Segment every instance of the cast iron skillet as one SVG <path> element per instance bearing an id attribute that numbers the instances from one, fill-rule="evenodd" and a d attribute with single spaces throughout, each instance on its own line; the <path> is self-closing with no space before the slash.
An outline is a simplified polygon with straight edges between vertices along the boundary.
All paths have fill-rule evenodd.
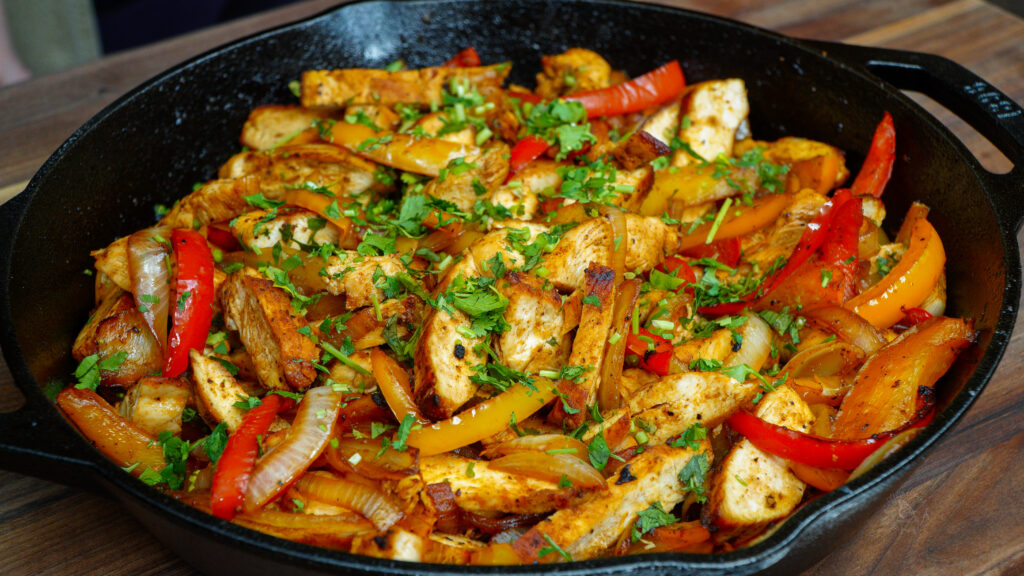
<path id="1" fill-rule="evenodd" d="M 111 494 L 187 561 L 207 573 L 323 574 L 327 573 L 400 574 L 605 574 L 613 572 L 704 574 L 793 573 L 815 562 L 883 502 L 930 446 L 962 416 L 987 382 L 1006 347 L 1017 313 L 1022 273 L 1015 235 L 1024 213 L 1024 111 L 997 90 L 955 63 L 930 55 L 795 40 L 727 20 L 688 11 L 607 1 L 510 0 L 483 3 L 448 0 L 437 2 L 361 2 L 221 47 L 164 73 L 113 103 L 71 136 L 44 165 L 23 192 L 0 208 L 0 346 L 27 403 L 19 412 L 0 415 L 0 467 Z M 746 79 L 753 132 L 760 140 L 795 134 L 834 144 L 849 152 L 848 164 L 856 170 L 883 110 L 892 112 L 897 130 L 897 163 L 886 197 L 891 222 L 898 222 L 913 198 L 928 203 L 948 253 L 949 315 L 973 317 L 981 333 L 978 345 L 961 357 L 938 386 L 940 412 L 934 422 L 908 446 L 863 477 L 806 505 L 760 545 L 718 556 L 667 555 L 631 557 L 543 567 L 478 568 L 397 563 L 314 548 L 266 536 L 198 512 L 135 480 L 102 457 L 63 420 L 39 387 L 74 370 L 69 350 L 92 305 L 92 280 L 81 273 L 92 265 L 88 252 L 152 222 L 154 203 L 171 204 L 197 181 L 207 180 L 234 151 L 241 126 L 253 105 L 294 101 L 286 85 L 304 69 L 356 66 L 380 67 L 402 57 L 413 67 L 437 64 L 466 45 L 475 45 L 485 61 L 514 61 L 513 82 L 531 84 L 540 55 L 579 45 L 593 49 L 634 75 L 678 57 L 689 82 L 732 76 Z M 923 91 L 959 115 L 996 145 L 1016 166 L 1008 175 L 989 174 L 950 132 L 896 89 Z"/>

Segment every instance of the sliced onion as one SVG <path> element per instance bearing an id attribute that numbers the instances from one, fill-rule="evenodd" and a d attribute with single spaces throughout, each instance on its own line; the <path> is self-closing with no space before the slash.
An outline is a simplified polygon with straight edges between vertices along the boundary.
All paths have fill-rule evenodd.
<path id="1" fill-rule="evenodd" d="M 250 479 L 246 492 L 243 508 L 247 513 L 261 507 L 278 495 L 300 476 L 325 449 L 333 432 L 342 400 L 343 393 L 330 386 L 322 386 L 307 391 L 299 405 L 297 413 L 284 441 L 271 452 L 262 457 L 257 463 Z"/>
<path id="2" fill-rule="evenodd" d="M 519 437 L 489 447 L 484 451 L 483 455 L 490 458 L 497 458 L 519 452 L 529 451 L 536 452 L 546 452 L 555 451 L 579 458 L 585 461 L 589 461 L 587 446 L 579 440 L 562 434 L 539 434 Z"/>
<path id="3" fill-rule="evenodd" d="M 419 424 L 430 424 L 428 420 L 421 415 L 415 402 L 412 397 L 410 380 L 408 374 L 398 363 L 379 348 L 374 348 L 371 352 L 372 371 L 377 381 L 379 390 L 384 396 L 398 421 L 402 421 L 406 415 L 412 415 Z"/>
<path id="4" fill-rule="evenodd" d="M 355 514 L 323 515 L 304 513 L 294 513 L 271 510 L 260 510 L 248 515 L 239 515 L 235 517 L 234 522 L 252 529 L 281 538 L 323 547 L 349 550 L 353 538 L 362 535 L 370 536 L 376 532 L 374 525 Z"/>
<path id="5" fill-rule="evenodd" d="M 598 406 L 601 411 L 611 410 L 619 407 L 621 400 L 619 390 L 626 350 L 628 324 L 635 307 L 641 283 L 639 279 L 625 280 L 618 286 L 611 326 L 613 331 L 619 335 L 619 339 L 613 343 L 609 341 L 605 348 L 605 354 L 601 366 L 601 377 L 598 390 Z M 621 252 L 626 253 L 624 248 Z"/>
<path id="6" fill-rule="evenodd" d="M 745 321 L 738 331 L 742 338 L 740 349 L 729 356 L 723 364 L 727 367 L 733 367 L 745 364 L 755 371 L 759 371 L 768 359 L 771 350 L 772 330 L 770 326 L 758 316 L 753 314 L 747 314 Z"/>
<path id="7" fill-rule="evenodd" d="M 169 241 L 171 229 L 166 227 L 155 227 L 139 231 L 128 238 L 128 257 L 132 291 L 135 303 L 162 349 L 166 348 L 168 328 L 168 314 L 170 299 L 170 252 Z"/>
<path id="8" fill-rule="evenodd" d="M 825 492 L 834 490 L 845 484 L 850 475 L 846 470 L 818 468 L 797 462 L 787 460 L 787 464 L 795 476 L 807 484 Z"/>
<path id="9" fill-rule="evenodd" d="M 826 404 L 833 407 L 839 407 L 853 383 L 846 383 L 838 376 L 819 377 L 810 378 L 802 377 L 788 379 L 789 386 L 803 398 L 808 404 Z"/>
<path id="10" fill-rule="evenodd" d="M 298 491 L 307 497 L 324 503 L 343 507 L 357 512 L 366 518 L 380 531 L 386 530 L 405 516 L 398 504 L 374 486 L 339 477 L 326 472 L 311 472 L 299 479 L 295 486 Z"/>
<path id="11" fill-rule="evenodd" d="M 854 374 L 866 358 L 865 353 L 857 346 L 840 341 L 833 341 L 808 348 L 793 356 L 786 365 L 785 370 L 792 378 L 802 378 L 836 376 L 845 376 Z"/>
<path id="12" fill-rule="evenodd" d="M 522 451 L 513 453 L 491 461 L 489 467 L 496 470 L 519 474 L 543 480 L 558 482 L 565 476 L 576 488 L 602 488 L 606 486 L 605 478 L 588 462 L 567 454 L 550 454 L 543 452 Z"/>
<path id="13" fill-rule="evenodd" d="M 252 523 L 283 528 L 305 528 L 313 526 L 331 527 L 339 530 L 347 528 L 351 529 L 372 530 L 372 525 L 360 516 L 352 513 L 333 515 L 320 515 L 285 512 L 276 510 L 258 510 L 248 514 L 236 516 L 235 521 L 243 524 Z"/>
<path id="14" fill-rule="evenodd" d="M 450 245 L 443 249 L 444 253 L 454 256 L 460 255 L 475 242 L 484 236 L 484 232 L 472 229 L 464 229 L 462 233 L 457 236 Z"/>
<path id="15" fill-rule="evenodd" d="M 611 227 L 611 237 L 609 238 L 610 262 L 610 267 L 615 271 L 615 279 L 617 283 L 622 281 L 625 270 L 625 264 L 627 249 L 629 243 L 626 220 L 622 210 L 616 207 L 607 207 L 607 217 Z"/>
<path id="16" fill-rule="evenodd" d="M 436 253 L 444 250 L 453 244 L 457 237 L 445 229 L 439 229 L 433 231 L 426 236 L 419 240 L 419 247 L 428 249 Z"/>
<path id="17" fill-rule="evenodd" d="M 470 524 L 485 533 L 495 535 L 514 530 L 521 534 L 527 532 L 523 527 L 528 526 L 532 526 L 548 515 L 546 514 L 510 515 L 499 517 L 492 517 L 470 512 L 464 512 L 465 519 Z"/>
<path id="18" fill-rule="evenodd" d="M 340 473 L 350 473 L 354 471 L 371 478 L 379 480 L 388 479 L 400 479 L 415 473 L 416 458 L 414 448 L 403 451 L 387 450 L 382 453 L 380 439 L 341 437 L 337 438 L 337 442 L 326 449 L 324 454 L 329 465 Z"/>
<path id="19" fill-rule="evenodd" d="M 473 551 L 470 562 L 471 565 L 490 566 L 495 566 L 518 565 L 522 563 L 522 559 L 517 554 L 509 541 L 494 542 L 493 538 L 491 542 L 488 546 Z M 523 535 L 519 531 L 515 531 L 516 537 Z"/>
<path id="20" fill-rule="evenodd" d="M 801 312 L 807 320 L 824 329 L 835 334 L 841 339 L 862 349 L 866 354 L 871 355 L 888 342 L 884 335 L 866 320 L 851 310 L 840 307 L 824 307 Z"/>
<path id="21" fill-rule="evenodd" d="M 901 448 L 911 441 L 920 433 L 923 428 L 911 428 L 900 433 L 893 437 L 862 461 L 860 465 L 851 472 L 848 481 L 852 481 L 869 471 L 887 457 Z"/>

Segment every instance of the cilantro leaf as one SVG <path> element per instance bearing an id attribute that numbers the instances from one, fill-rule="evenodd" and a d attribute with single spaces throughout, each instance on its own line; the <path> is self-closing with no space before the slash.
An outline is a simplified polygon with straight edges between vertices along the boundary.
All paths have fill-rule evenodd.
<path id="1" fill-rule="evenodd" d="M 226 426 L 222 421 L 211 431 L 210 435 L 203 440 L 201 445 L 212 463 L 216 464 L 224 450 L 225 449 L 228 437 Z"/>
<path id="2" fill-rule="evenodd" d="M 99 354 L 94 354 L 84 357 L 74 372 L 74 376 L 79 382 L 74 386 L 79 389 L 89 389 L 95 391 L 101 382 L 101 371 L 107 371 L 114 372 L 118 371 L 125 360 L 127 356 L 127 352 L 122 350 L 101 360 Z"/>
<path id="3" fill-rule="evenodd" d="M 698 503 L 702 503 L 706 502 L 705 488 L 705 482 L 706 476 L 710 469 L 710 463 L 704 452 L 693 456 L 678 474 L 678 478 L 684 484 L 685 489 L 693 493 L 696 497 Z"/>
<path id="4" fill-rule="evenodd" d="M 598 433 L 587 446 L 588 450 L 588 456 L 591 463 L 598 471 L 603 471 L 609 459 L 612 455 L 611 451 L 604 437 L 603 433 Z"/>
<path id="5" fill-rule="evenodd" d="M 659 527 L 669 525 L 679 521 L 679 518 L 673 514 L 664 510 L 660 501 L 655 501 L 647 509 L 640 511 L 631 531 L 631 541 L 634 543 L 638 542 L 644 535 Z"/>

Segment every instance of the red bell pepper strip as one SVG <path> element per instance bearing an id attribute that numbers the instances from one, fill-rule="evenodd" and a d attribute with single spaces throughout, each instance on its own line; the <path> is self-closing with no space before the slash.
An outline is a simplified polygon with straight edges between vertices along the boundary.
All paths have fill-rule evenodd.
<path id="1" fill-rule="evenodd" d="M 904 315 L 902 319 L 893 326 L 893 328 L 900 331 L 909 329 L 917 325 L 934 318 L 933 314 L 922 308 L 917 307 L 913 308 L 900 308 Z"/>
<path id="2" fill-rule="evenodd" d="M 207 240 L 214 245 L 226 252 L 234 252 L 244 249 L 241 245 L 229 230 L 212 225 L 207 228 Z"/>
<path id="3" fill-rule="evenodd" d="M 544 139 L 533 136 L 527 136 L 517 142 L 510 152 L 509 165 L 510 163 L 509 179 L 528 164 L 540 156 L 548 149 L 549 145 Z"/>
<path id="4" fill-rule="evenodd" d="M 741 254 L 741 238 L 738 236 L 735 237 L 716 241 L 710 244 L 700 244 L 679 252 L 686 256 L 696 258 L 712 258 L 729 267 L 735 268 L 739 261 Z"/>
<path id="5" fill-rule="evenodd" d="M 916 325 L 931 319 L 934 317 L 931 313 L 924 309 L 919 308 L 904 309 L 905 316 L 902 323 L 912 326 Z"/>
<path id="6" fill-rule="evenodd" d="M 628 330 L 626 349 L 630 352 L 640 357 L 640 367 L 651 372 L 664 376 L 668 374 L 674 349 L 671 342 L 662 337 L 651 332 L 645 328 L 641 327 L 638 335 Z"/>
<path id="7" fill-rule="evenodd" d="M 683 259 L 675 256 L 671 256 L 666 258 L 664 262 L 655 267 L 660 271 L 684 281 L 680 286 L 681 289 L 697 282 L 697 278 L 696 273 L 690 265 Z"/>
<path id="8" fill-rule="evenodd" d="M 839 272 L 838 277 L 832 279 L 837 293 L 841 298 L 840 303 L 855 295 L 855 280 L 858 266 L 859 248 L 859 234 L 863 219 L 862 202 L 861 198 L 853 198 L 834 209 L 835 215 L 827 236 L 821 248 L 822 262 L 828 266 L 836 268 Z"/>
<path id="9" fill-rule="evenodd" d="M 522 103 L 538 104 L 543 100 L 541 96 L 531 93 L 512 90 L 507 92 L 507 97 L 517 99 Z"/>
<path id="10" fill-rule="evenodd" d="M 470 46 L 457 53 L 450 59 L 441 66 L 443 67 L 454 68 L 481 67 L 481 60 L 477 52 L 474 47 Z"/>
<path id="11" fill-rule="evenodd" d="M 769 292 L 791 274 L 820 248 L 828 237 L 832 222 L 839 208 L 853 197 L 848 189 L 839 189 L 834 195 L 823 207 L 819 214 L 805 229 L 794 251 L 790 256 L 785 266 L 779 270 L 766 281 L 762 295 Z"/>
<path id="12" fill-rule="evenodd" d="M 258 437 L 266 433 L 277 414 L 285 408 L 285 400 L 281 395 L 272 394 L 263 398 L 260 404 L 247 413 L 236 431 L 230 435 L 223 451 L 216 465 L 211 488 L 211 510 L 214 515 L 222 519 L 230 521 L 242 504 L 249 479 L 253 470 L 258 453 Z"/>
<path id="13" fill-rule="evenodd" d="M 852 196 L 849 189 L 839 189 L 834 195 L 822 208 L 817 217 L 806 226 L 796 247 L 784 267 L 764 279 L 759 290 L 750 293 L 739 300 L 710 306 L 698 307 L 700 314 L 711 316 L 730 315 L 738 313 L 758 299 L 764 298 L 821 248 L 830 235 L 833 221 L 839 208 L 851 200 Z M 838 247 L 831 249 L 837 252 L 841 251 L 836 240 Z M 854 236 L 855 241 L 857 236 L 855 231 Z"/>
<path id="14" fill-rule="evenodd" d="M 877 126 L 866 158 L 851 188 L 855 196 L 862 196 L 869 195 L 877 198 L 881 196 L 892 172 L 895 156 L 895 131 L 891 115 L 885 111 L 883 118 Z"/>
<path id="15" fill-rule="evenodd" d="M 175 299 L 171 304 L 173 308 L 173 325 L 168 340 L 163 377 L 177 377 L 187 368 L 190 349 L 203 350 L 209 331 L 213 313 L 212 304 L 214 297 L 213 273 L 214 269 L 213 259 L 205 238 L 195 231 L 180 229 L 172 231 L 171 240 L 177 263 Z"/>
<path id="16" fill-rule="evenodd" d="M 577 93 L 566 96 L 564 100 L 581 102 L 586 110 L 588 118 L 617 115 L 635 112 L 670 100 L 681 94 L 685 86 L 685 80 L 681 67 L 676 59 L 643 75 L 623 83 L 605 88 Z"/>
<path id="17" fill-rule="evenodd" d="M 859 232 L 863 220 L 862 203 L 861 198 L 854 198 L 834 208 L 835 214 L 828 233 L 821 247 L 822 260 L 827 263 L 856 269 L 855 263 L 858 255 Z"/>
<path id="18" fill-rule="evenodd" d="M 760 449 L 780 457 L 814 467 L 848 470 L 853 470 L 866 458 L 892 438 L 908 429 L 926 426 L 934 417 L 934 395 L 929 387 L 922 387 L 926 391 L 919 391 L 917 412 L 910 422 L 896 430 L 881 433 L 862 440 L 834 440 L 785 428 L 765 421 L 747 412 L 741 410 L 732 415 L 726 422 L 731 428 L 745 437 Z"/>

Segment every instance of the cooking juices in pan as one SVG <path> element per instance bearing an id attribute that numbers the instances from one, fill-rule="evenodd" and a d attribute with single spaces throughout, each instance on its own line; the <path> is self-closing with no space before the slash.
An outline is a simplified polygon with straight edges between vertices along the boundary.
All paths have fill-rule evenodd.
<path id="1" fill-rule="evenodd" d="M 851 175 L 841 149 L 794 135 L 765 143 L 750 133 L 745 81 L 734 77 L 687 85 L 678 62 L 653 63 L 649 73 L 629 79 L 598 54 L 578 47 L 542 59 L 534 88 L 505 84 L 512 63 L 484 64 L 469 47 L 438 67 L 410 70 L 399 61 L 385 69 L 309 70 L 292 86 L 298 102 L 255 108 L 241 131 L 242 150 L 172 207 L 159 207 L 159 222 L 94 252 L 97 307 L 74 344 L 77 383 L 58 394 L 58 405 L 79 430 L 127 473 L 217 517 L 288 539 L 390 559 L 466 564 L 557 562 L 649 552 L 715 553 L 748 545 L 811 499 L 860 475 L 931 422 L 937 381 L 975 336 L 970 320 L 945 317 L 945 252 L 923 204 L 912 205 L 893 239 L 881 229 L 897 134 L 890 115 L 881 116 L 864 164 Z"/>

